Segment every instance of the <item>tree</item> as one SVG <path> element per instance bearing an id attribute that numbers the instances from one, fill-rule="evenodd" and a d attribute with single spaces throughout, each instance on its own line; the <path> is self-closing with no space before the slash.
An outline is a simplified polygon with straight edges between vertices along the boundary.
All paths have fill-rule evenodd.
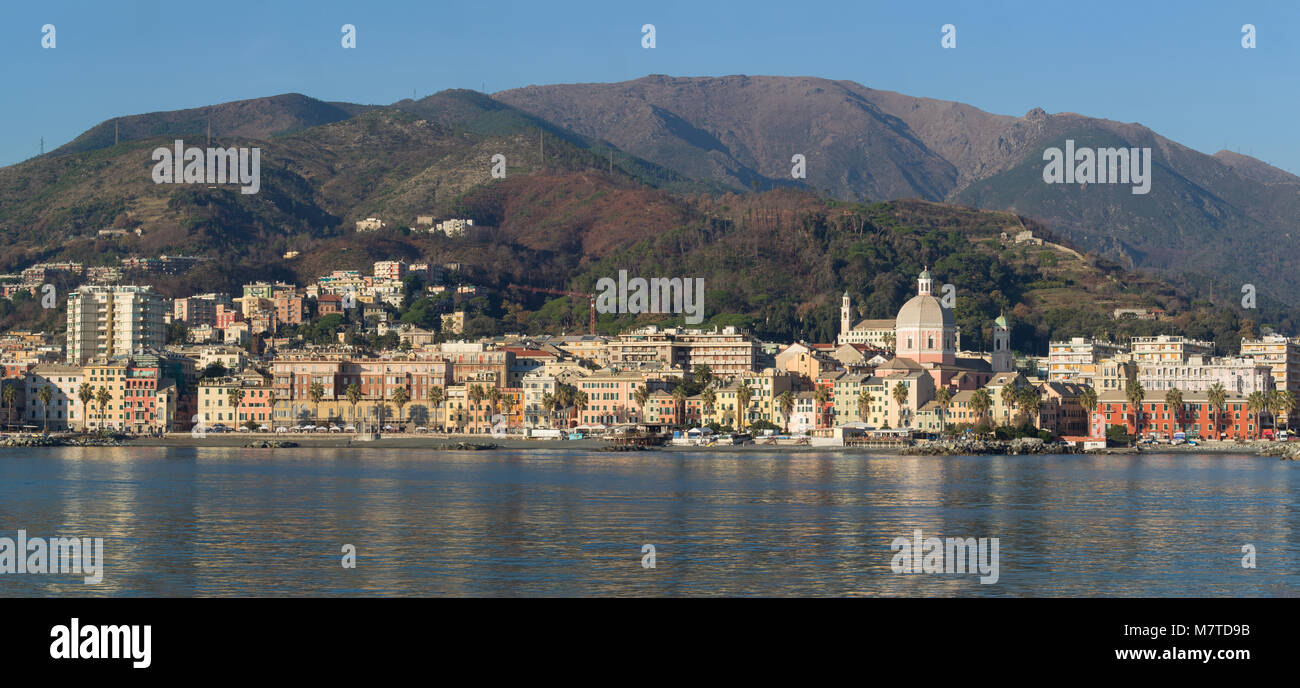
<path id="1" fill-rule="evenodd" d="M 940 421 L 941 425 L 940 432 L 943 433 L 946 429 L 946 416 L 954 395 L 948 387 L 941 387 L 936 393 L 936 400 L 940 414 Z"/>
<path id="2" fill-rule="evenodd" d="M 699 364 L 693 367 L 692 378 L 701 388 L 710 386 L 715 379 L 710 367 L 706 364 Z"/>
<path id="3" fill-rule="evenodd" d="M 499 387 L 493 386 L 487 390 L 487 397 L 490 403 L 490 409 L 491 413 L 488 421 L 491 422 L 491 417 L 497 415 L 500 411 L 500 403 L 503 397 L 503 395 Z"/>
<path id="4" fill-rule="evenodd" d="M 308 396 L 313 405 L 313 412 L 314 420 L 319 418 L 319 404 L 324 396 L 324 389 L 322 383 L 317 381 L 312 383 L 309 388 Z"/>
<path id="5" fill-rule="evenodd" d="M 1295 410 L 1297 402 L 1295 396 L 1291 391 L 1283 389 L 1273 390 L 1271 397 L 1271 406 L 1277 419 L 1284 420 L 1289 431 L 1289 416 Z"/>
<path id="6" fill-rule="evenodd" d="M 737 401 L 736 415 L 737 421 L 737 432 L 743 432 L 749 413 L 749 406 L 754 394 L 753 390 L 749 385 L 749 380 L 742 380 L 737 389 L 736 397 Z"/>
<path id="7" fill-rule="evenodd" d="M 392 393 L 392 401 L 398 410 L 398 420 L 400 425 L 402 421 L 403 408 L 410 401 L 409 393 L 405 387 L 399 387 Z"/>
<path id="8" fill-rule="evenodd" d="M 1268 404 L 1268 400 L 1265 394 L 1259 390 L 1248 394 L 1246 405 L 1248 412 L 1253 413 L 1255 417 L 1253 424 L 1255 428 L 1255 438 L 1258 439 L 1260 435 L 1261 418 L 1261 414 L 1267 410 Z"/>
<path id="9" fill-rule="evenodd" d="M 429 388 L 427 395 L 428 401 L 433 410 L 437 409 L 445 399 L 445 394 L 444 389 L 440 386 L 434 385 Z M 430 419 L 430 424 L 434 425 L 434 420 Z M 439 426 L 445 426 L 445 423 Z"/>
<path id="10" fill-rule="evenodd" d="M 83 382 L 78 389 L 78 397 L 82 404 L 83 424 L 83 432 L 86 432 L 88 428 L 88 412 L 90 408 L 90 403 L 94 398 L 95 395 L 92 386 L 87 382 Z"/>
<path id="11" fill-rule="evenodd" d="M 345 390 L 345 397 L 351 408 L 351 415 L 354 424 L 357 422 L 356 413 L 356 408 L 362 397 L 362 394 L 358 383 L 350 383 Z"/>
<path id="12" fill-rule="evenodd" d="M 1214 426 L 1212 438 L 1216 440 L 1220 438 L 1220 413 L 1224 408 L 1226 401 L 1227 394 L 1225 389 L 1221 383 L 1216 382 L 1209 388 L 1207 398 L 1214 417 Z"/>
<path id="13" fill-rule="evenodd" d="M 1142 413 L 1142 407 L 1145 397 L 1145 390 L 1138 380 L 1136 378 L 1128 380 L 1125 391 L 1125 396 L 1130 406 L 1134 420 L 1134 430 L 1132 434 L 1136 436 L 1140 434 L 1140 425 Z"/>
<path id="14" fill-rule="evenodd" d="M 686 388 L 683 384 L 678 384 L 673 390 L 671 395 L 674 401 L 674 407 L 678 423 L 685 423 L 685 403 L 688 396 Z"/>
<path id="15" fill-rule="evenodd" d="M 874 400 L 873 396 L 868 390 L 864 389 L 860 391 L 856 402 L 858 415 L 861 422 L 866 422 L 870 414 L 870 407 Z"/>
<path id="16" fill-rule="evenodd" d="M 971 409 L 975 412 L 977 419 L 977 427 L 989 411 L 993 405 L 993 400 L 991 395 L 986 388 L 980 388 L 973 392 L 970 403 Z"/>
<path id="17" fill-rule="evenodd" d="M 38 391 L 37 396 L 42 405 L 43 425 L 43 432 L 48 433 L 48 407 L 53 395 L 53 391 L 51 385 L 42 385 Z"/>
<path id="18" fill-rule="evenodd" d="M 1165 395 L 1165 402 L 1172 415 L 1176 430 L 1181 430 L 1181 418 L 1183 406 L 1183 396 L 1180 390 L 1175 388 L 1167 391 Z"/>
<path id="19" fill-rule="evenodd" d="M 559 405 L 559 400 L 553 393 L 545 392 L 541 399 L 541 407 L 546 412 L 548 420 L 548 425 L 553 428 L 555 424 L 555 412 Z"/>
<path id="20" fill-rule="evenodd" d="M 1010 410 L 1014 407 L 1018 396 L 1016 387 L 1010 384 L 1006 384 L 1001 389 L 999 395 L 1004 407 L 1004 425 L 1010 425 Z"/>
<path id="21" fill-rule="evenodd" d="M 777 397 L 776 402 L 784 420 L 784 427 L 783 432 L 789 435 L 789 423 L 791 414 L 795 405 L 795 399 L 793 394 L 790 390 L 786 390 Z"/>
<path id="22" fill-rule="evenodd" d="M 633 398 L 639 409 L 643 421 L 645 417 L 645 405 L 649 397 L 649 392 L 646 386 L 644 384 L 637 387 L 636 388 L 633 394 Z"/>
<path id="23" fill-rule="evenodd" d="M 471 433 L 475 432 L 478 428 L 477 416 L 479 415 L 479 406 L 486 396 L 484 388 L 479 384 L 471 385 L 467 393 L 467 398 L 471 405 L 471 411 L 473 415 Z"/>
<path id="24" fill-rule="evenodd" d="M 1040 421 L 1039 414 L 1041 410 L 1041 392 L 1036 386 L 1028 385 L 1018 388 L 1016 404 L 1021 411 L 1023 422 L 1032 426 L 1037 427 Z"/>
<path id="25" fill-rule="evenodd" d="M 896 403 L 898 410 L 898 424 L 900 428 L 904 425 L 903 419 L 904 407 L 908 399 L 909 393 L 909 389 L 907 385 L 900 380 L 892 389 L 892 395 Z"/>
<path id="26" fill-rule="evenodd" d="M 1098 404 L 1098 396 L 1095 390 L 1089 386 L 1084 389 L 1080 396 L 1080 403 L 1087 413 L 1089 421 L 1088 425 L 1091 430 L 1091 417 Z"/>
<path id="27" fill-rule="evenodd" d="M 706 415 L 711 416 L 716 407 L 717 398 L 715 390 L 712 386 L 706 386 L 701 394 L 701 403 Z"/>
<path id="28" fill-rule="evenodd" d="M 816 389 L 814 393 L 814 399 L 816 403 L 817 423 L 817 428 L 829 427 L 830 423 L 829 412 L 829 405 L 833 398 L 833 392 L 829 387 L 821 386 Z"/>
<path id="29" fill-rule="evenodd" d="M 2 393 L 0 394 L 6 407 L 6 414 L 9 425 L 12 425 L 12 412 L 14 408 L 17 392 L 17 387 L 6 382 Z"/>
<path id="30" fill-rule="evenodd" d="M 267 391 L 266 398 L 269 411 L 269 426 L 273 432 L 275 423 L 275 405 L 277 400 L 277 396 L 275 391 L 272 389 Z"/>
<path id="31" fill-rule="evenodd" d="M 95 400 L 100 408 L 101 429 L 107 428 L 106 415 L 107 407 L 112 400 L 112 395 L 107 388 L 100 386 L 95 395 Z"/>
<path id="32" fill-rule="evenodd" d="M 245 395 L 244 390 L 238 387 L 232 387 L 227 390 L 227 398 L 229 404 L 232 408 L 232 421 L 238 421 L 238 409 Z"/>
<path id="33" fill-rule="evenodd" d="M 579 416 L 589 407 L 589 399 L 588 394 L 584 391 L 576 391 L 572 396 L 572 403 Z"/>

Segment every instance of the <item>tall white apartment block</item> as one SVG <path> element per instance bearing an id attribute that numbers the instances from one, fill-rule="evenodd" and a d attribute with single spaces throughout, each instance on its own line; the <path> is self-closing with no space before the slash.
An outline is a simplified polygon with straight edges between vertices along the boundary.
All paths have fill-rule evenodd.
<path id="1" fill-rule="evenodd" d="M 168 310 L 167 300 L 148 286 L 83 286 L 69 293 L 67 313 L 67 362 L 74 365 L 81 365 L 93 358 L 129 354 L 143 348 L 161 349 L 165 343 L 164 313 Z"/>

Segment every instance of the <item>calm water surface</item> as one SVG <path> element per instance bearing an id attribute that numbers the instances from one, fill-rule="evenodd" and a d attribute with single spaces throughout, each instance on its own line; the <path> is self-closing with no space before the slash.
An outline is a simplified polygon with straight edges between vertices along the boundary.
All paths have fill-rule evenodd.
<path id="1" fill-rule="evenodd" d="M 392 595 L 589 595 L 1292 596 L 1300 593 L 1300 464 L 1265 458 L 1218 455 L 963 457 L 950 458 L 768 453 L 719 454 L 651 452 L 628 454 L 550 451 L 434 452 L 426 450 L 151 448 L 6 449 L 0 455 L 0 535 L 104 537 L 104 582 L 94 586 L 67 575 L 0 575 L 0 595 L 229 596 Z M 999 581 L 982 586 L 975 575 L 894 574 L 890 542 L 917 529 L 927 537 L 1000 538 Z M 357 568 L 343 569 L 339 549 L 347 542 L 357 547 Z M 1256 547 L 1257 569 L 1240 566 L 1244 544 Z M 656 546 L 656 569 L 643 569 L 641 547 Z"/>

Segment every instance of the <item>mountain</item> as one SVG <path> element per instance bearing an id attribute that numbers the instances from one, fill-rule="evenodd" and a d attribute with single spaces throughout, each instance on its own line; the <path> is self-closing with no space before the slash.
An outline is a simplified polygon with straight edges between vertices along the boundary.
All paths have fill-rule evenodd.
<path id="1" fill-rule="evenodd" d="M 1230 228 L 1258 237 L 1283 218 L 1294 178 L 1242 155 L 1202 156 L 1136 126 L 1033 111 L 1023 119 L 991 115 L 967 106 L 874 91 L 846 82 L 773 78 L 684 80 L 642 79 L 644 107 L 603 86 L 588 87 L 591 113 L 617 102 L 609 123 L 542 110 L 536 103 L 457 90 L 380 107 L 331 104 L 291 95 L 134 118 L 139 128 L 105 143 L 103 124 L 82 137 L 84 150 L 68 148 L 0 169 L 0 271 L 12 273 L 41 261 L 69 260 L 115 266 L 123 256 L 200 255 L 213 259 L 179 277 L 127 274 L 172 296 L 215 290 L 236 291 L 245 280 L 276 279 L 307 283 L 335 268 L 368 269 L 371 262 L 388 258 L 466 264 L 462 279 L 491 288 L 490 294 L 459 305 L 477 314 L 470 332 L 572 329 L 585 323 L 586 304 L 517 293 L 514 284 L 583 291 L 621 269 L 705 278 L 712 324 L 743 324 L 774 338 L 834 339 L 839 295 L 848 287 L 865 317 L 887 317 L 911 292 L 915 272 L 924 264 L 970 297 L 957 305 L 967 344 L 979 346 L 981 328 L 999 312 L 1010 309 L 1027 350 L 1041 351 L 1051 336 L 1176 332 L 1228 341 L 1250 319 L 1288 330 L 1291 314 L 1277 309 L 1263 272 L 1291 260 L 1278 252 L 1252 259 L 1262 309 L 1253 315 L 1211 306 L 1196 289 L 1130 271 L 1162 260 L 1215 271 L 1237 247 L 1183 231 Z M 1066 189 L 1042 184 L 1040 144 L 1071 137 L 1098 146 L 1107 136 L 1154 148 L 1167 182 L 1144 198 L 1113 188 Z M 153 184 L 151 151 L 179 135 L 205 142 L 207 115 L 213 113 L 213 146 L 261 147 L 261 191 L 247 196 L 231 185 Z M 818 186 L 828 156 L 857 171 L 842 181 L 921 199 L 885 203 L 829 199 L 780 176 L 792 149 L 808 155 L 808 186 Z M 424 214 L 475 218 L 477 230 L 456 240 L 406 229 Z M 1119 306 L 1157 308 L 1179 314 L 1173 322 L 1115 323 L 1108 312 Z M 356 219 L 383 218 L 390 229 L 360 235 L 352 230 Z M 1040 249 L 1001 238 L 1027 229 L 1050 243 Z M 924 199 L 933 196 L 1016 212 L 986 211 Z M 508 160 L 505 180 L 488 173 L 497 154 Z M 141 231 L 141 236 L 100 237 L 106 226 Z M 1258 206 L 1226 201 L 1250 194 L 1273 201 Z M 1087 253 L 1091 247 L 1121 256 L 1123 265 Z M 1070 223 L 1101 216 L 1106 222 L 1075 230 Z M 1237 299 L 1235 286 L 1217 294 L 1219 304 Z M 32 304 L 13 301 L 9 315 L 27 313 Z M 756 194 L 735 188 L 745 182 L 768 190 Z M 632 322 L 605 318 L 607 330 Z M 1137 227 L 1122 237 L 1107 232 Z"/>
<path id="2" fill-rule="evenodd" d="M 116 143 L 163 136 L 197 139 L 206 136 L 209 130 L 216 136 L 266 140 L 312 127 L 344 120 L 373 108 L 373 106 L 325 102 L 295 93 L 232 102 L 197 108 L 118 117 L 99 124 L 49 154 L 53 156 L 70 153 L 85 152 L 109 147 Z"/>
<path id="3" fill-rule="evenodd" d="M 715 180 L 738 189 L 794 185 L 815 188 L 843 200 L 917 198 L 1009 210 L 1041 220 L 1081 246 L 1116 257 L 1130 266 L 1156 269 L 1204 293 L 1236 292 L 1243 282 L 1291 303 L 1300 302 L 1300 258 L 1269 248 L 1290 237 L 1300 216 L 1300 178 L 1253 159 L 1229 153 L 1205 155 L 1162 137 L 1144 126 L 1067 113 L 1049 114 L 1037 108 L 1020 117 L 991 114 L 967 105 L 880 91 L 851 82 L 804 77 L 756 77 L 682 78 L 657 75 L 622 83 L 533 86 L 496 93 L 492 97 L 594 139 L 605 140 L 630 153 L 691 176 Z M 1044 149 L 1063 146 L 1068 138 L 1079 146 L 1152 148 L 1154 172 L 1150 194 L 1136 195 L 1122 185 L 1045 184 L 1042 179 Z M 791 180 L 791 155 L 807 157 L 807 179 Z"/>

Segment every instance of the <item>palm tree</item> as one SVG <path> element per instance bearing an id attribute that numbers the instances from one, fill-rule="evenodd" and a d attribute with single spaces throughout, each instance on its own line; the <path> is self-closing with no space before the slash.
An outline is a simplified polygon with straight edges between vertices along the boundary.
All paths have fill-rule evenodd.
<path id="1" fill-rule="evenodd" d="M 11 385 L 6 382 L 4 384 L 3 393 L 0 394 L 6 407 L 7 424 L 12 425 L 12 413 L 15 404 L 17 389 L 15 385 Z"/>
<path id="2" fill-rule="evenodd" d="M 814 399 L 817 405 L 817 428 L 825 427 L 830 425 L 828 405 L 833 398 L 833 393 L 830 388 L 824 386 L 818 387 L 814 393 Z"/>
<path id="3" fill-rule="evenodd" d="M 861 390 L 857 399 L 857 409 L 860 422 L 866 422 L 870 412 L 870 405 L 874 402 L 874 398 L 867 389 Z"/>
<path id="4" fill-rule="evenodd" d="M 1086 387 L 1080 395 L 1080 402 L 1082 406 L 1088 414 L 1088 426 L 1091 430 L 1091 417 L 1098 404 L 1098 396 L 1095 390 L 1091 387 Z"/>
<path id="5" fill-rule="evenodd" d="M 648 400 L 650 394 L 645 384 L 636 387 L 634 391 L 633 398 L 640 412 L 643 421 L 646 415 L 645 410 L 645 405 Z"/>
<path id="6" fill-rule="evenodd" d="M 1041 423 L 1039 415 L 1042 403 L 1040 390 L 1036 387 L 1031 385 L 1027 385 L 1019 388 L 1017 395 L 1017 403 L 1025 423 L 1036 427 Z"/>
<path id="7" fill-rule="evenodd" d="M 543 394 L 540 401 L 542 409 L 546 412 L 549 426 L 554 427 L 555 412 L 559 405 L 558 398 L 553 394 L 549 392 Z"/>
<path id="8" fill-rule="evenodd" d="M 1173 417 L 1176 430 L 1181 430 L 1181 423 L 1180 423 L 1183 401 L 1183 396 L 1180 390 L 1175 388 L 1167 391 L 1165 395 L 1165 402 Z"/>
<path id="9" fill-rule="evenodd" d="M 94 399 L 100 408 L 101 429 L 107 428 L 106 417 L 106 411 L 107 407 L 112 400 L 112 394 L 105 387 L 101 386 L 97 391 Z"/>
<path id="10" fill-rule="evenodd" d="M 86 432 L 88 428 L 88 412 L 90 408 L 90 403 L 94 398 L 94 390 L 88 382 L 83 382 L 80 386 L 78 392 L 78 397 L 82 404 L 83 420 L 83 432 Z"/>
<path id="11" fill-rule="evenodd" d="M 940 414 L 940 421 L 941 425 L 940 432 L 943 433 L 946 429 L 946 416 L 954 395 L 948 387 L 941 387 L 936 393 L 936 400 Z"/>
<path id="12" fill-rule="evenodd" d="M 745 423 L 749 414 L 749 405 L 753 397 L 753 390 L 750 388 L 748 380 L 743 380 L 737 389 L 737 406 L 736 410 L 737 424 L 737 432 L 743 432 Z"/>
<path id="13" fill-rule="evenodd" d="M 1209 388 L 1207 398 L 1214 416 L 1214 422 L 1213 439 L 1218 440 L 1220 437 L 1220 414 L 1224 407 L 1226 402 L 1227 394 L 1225 389 L 1221 383 L 1216 382 Z"/>
<path id="14" fill-rule="evenodd" d="M 399 387 L 392 393 L 392 401 L 398 410 L 398 420 L 400 425 L 402 421 L 403 408 L 410 401 L 409 393 L 405 387 Z"/>
<path id="15" fill-rule="evenodd" d="M 319 418 L 319 404 L 324 396 L 324 390 L 323 385 L 319 382 L 314 382 L 310 385 L 308 395 L 310 400 L 313 404 L 313 421 Z"/>
<path id="16" fill-rule="evenodd" d="M 274 389 L 269 389 L 266 395 L 266 402 L 269 409 L 269 422 L 268 426 L 273 432 L 275 428 L 275 405 L 277 400 L 277 396 Z"/>
<path id="17" fill-rule="evenodd" d="M 711 386 L 712 382 L 714 381 L 714 377 L 710 367 L 706 364 L 698 364 L 693 369 L 692 376 L 693 380 L 703 388 Z"/>
<path id="18" fill-rule="evenodd" d="M 1256 414 L 1254 423 L 1256 440 L 1260 435 L 1261 418 L 1260 414 L 1266 410 L 1268 405 L 1268 401 L 1266 395 L 1260 391 L 1255 391 L 1248 395 L 1246 404 L 1248 412 Z"/>
<path id="19" fill-rule="evenodd" d="M 469 389 L 467 393 L 467 398 L 471 405 L 471 410 L 476 416 L 479 409 L 479 405 L 486 396 L 485 389 L 479 384 L 473 384 Z M 471 422 L 472 427 L 471 434 L 478 429 L 478 424 L 476 419 Z"/>
<path id="20" fill-rule="evenodd" d="M 999 395 L 1004 407 L 1004 425 L 1010 425 L 1010 412 L 1018 397 L 1018 388 L 1010 384 L 1006 384 L 1001 389 Z"/>
<path id="21" fill-rule="evenodd" d="M 716 407 L 717 398 L 716 393 L 712 386 L 706 386 L 701 394 L 701 403 L 704 411 L 707 416 L 711 416 Z"/>
<path id="22" fill-rule="evenodd" d="M 1276 419 L 1285 420 L 1288 431 L 1289 429 L 1289 417 L 1296 407 L 1297 403 L 1294 395 L 1291 391 L 1283 389 L 1277 389 L 1271 395 L 1271 406 L 1276 414 Z"/>
<path id="23" fill-rule="evenodd" d="M 898 408 L 898 427 L 903 428 L 903 421 L 904 405 L 908 399 L 909 393 L 908 386 L 904 383 L 900 381 L 892 388 L 892 395 Z"/>
<path id="24" fill-rule="evenodd" d="M 48 407 L 53 395 L 53 391 L 50 385 L 42 385 L 38 391 L 37 396 L 42 405 L 42 412 L 44 423 L 43 432 L 48 433 Z"/>
<path id="25" fill-rule="evenodd" d="M 976 390 L 972 395 L 970 403 L 971 410 L 975 412 L 977 420 L 976 425 L 979 425 L 993 405 L 993 400 L 991 395 L 986 388 L 981 388 Z"/>
<path id="26" fill-rule="evenodd" d="M 790 390 L 786 390 L 779 395 L 775 400 L 784 420 L 784 430 L 785 434 L 789 434 L 789 422 L 791 414 L 795 405 L 795 399 L 793 394 Z"/>
<path id="27" fill-rule="evenodd" d="M 579 416 L 589 407 L 589 399 L 588 394 L 584 391 L 576 391 L 572 396 L 572 402 Z"/>
<path id="28" fill-rule="evenodd" d="M 1138 380 L 1135 378 L 1129 380 L 1126 386 L 1125 396 L 1130 406 L 1134 420 L 1134 431 L 1133 433 L 1136 437 L 1140 432 L 1140 424 L 1142 412 L 1142 407 L 1145 397 L 1145 390 Z"/>
<path id="29" fill-rule="evenodd" d="M 362 397 L 362 394 L 358 383 L 350 383 L 345 389 L 345 397 L 351 407 L 351 416 L 354 424 L 357 422 L 356 415 L 356 408 Z"/>
<path id="30" fill-rule="evenodd" d="M 683 384 L 678 384 L 673 390 L 671 394 L 674 401 L 674 407 L 676 415 L 676 424 L 685 424 L 685 403 L 688 396 L 686 388 Z"/>
<path id="31" fill-rule="evenodd" d="M 433 410 L 437 410 L 445 398 L 444 388 L 434 385 L 429 388 L 427 396 L 429 403 Z M 430 425 L 433 425 L 435 419 L 430 419 Z"/>
<path id="32" fill-rule="evenodd" d="M 245 395 L 244 390 L 238 387 L 232 387 L 227 390 L 228 403 L 233 408 L 232 415 L 232 426 L 236 425 L 238 420 L 238 409 Z"/>

